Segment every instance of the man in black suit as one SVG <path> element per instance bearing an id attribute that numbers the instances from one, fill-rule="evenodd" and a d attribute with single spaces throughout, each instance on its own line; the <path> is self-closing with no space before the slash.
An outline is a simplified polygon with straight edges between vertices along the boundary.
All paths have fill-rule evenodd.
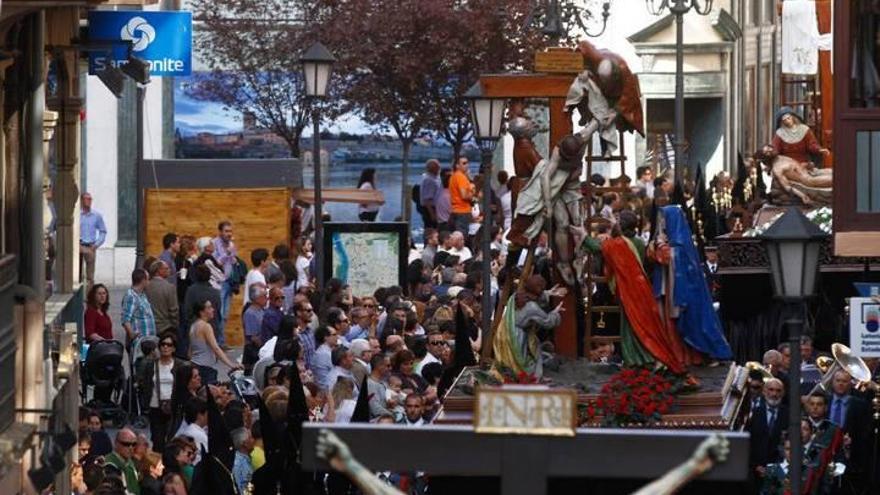
<path id="1" fill-rule="evenodd" d="M 720 276 L 717 272 L 718 268 L 718 261 L 717 246 L 706 246 L 704 249 L 704 254 L 705 260 L 703 268 L 706 281 L 713 301 L 718 301 L 720 294 Z"/>
<path id="2" fill-rule="evenodd" d="M 780 462 L 782 458 L 780 449 L 782 433 L 787 428 L 787 410 L 783 401 L 783 384 L 778 378 L 770 378 L 764 384 L 764 398 L 753 411 L 749 428 L 751 436 L 750 447 L 750 465 L 754 468 L 772 463 Z"/>
<path id="3" fill-rule="evenodd" d="M 855 493 L 877 493 L 870 486 L 869 480 L 871 475 L 872 451 L 874 444 L 872 425 L 872 411 L 869 402 L 853 393 L 852 376 L 844 370 L 839 370 L 834 373 L 831 384 L 832 392 L 830 400 L 829 419 L 843 430 L 845 437 L 845 443 L 850 442 L 849 450 L 850 454 L 844 481 L 844 492 Z"/>

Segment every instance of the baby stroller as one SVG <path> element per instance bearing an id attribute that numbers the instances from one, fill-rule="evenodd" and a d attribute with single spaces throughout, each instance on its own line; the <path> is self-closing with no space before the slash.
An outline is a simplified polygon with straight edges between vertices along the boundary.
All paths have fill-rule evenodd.
<path id="1" fill-rule="evenodd" d="M 125 374 L 123 366 L 124 348 L 123 344 L 114 340 L 96 341 L 90 345 L 82 372 L 82 395 L 85 400 L 89 384 L 94 387 L 93 399 L 86 405 L 101 415 L 102 420 L 112 420 L 114 425 L 124 425 L 127 417 L 126 411 L 119 405 L 125 385 Z"/>

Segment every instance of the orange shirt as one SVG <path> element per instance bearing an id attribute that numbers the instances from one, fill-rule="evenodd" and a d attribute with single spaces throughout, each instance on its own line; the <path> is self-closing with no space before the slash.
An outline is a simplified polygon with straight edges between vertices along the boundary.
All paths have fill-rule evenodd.
<path id="1" fill-rule="evenodd" d="M 449 184 L 451 211 L 453 213 L 471 213 L 471 201 L 463 198 L 461 194 L 461 190 L 464 189 L 468 190 L 472 187 L 471 183 L 466 174 L 460 171 L 455 171 L 451 176 Z"/>

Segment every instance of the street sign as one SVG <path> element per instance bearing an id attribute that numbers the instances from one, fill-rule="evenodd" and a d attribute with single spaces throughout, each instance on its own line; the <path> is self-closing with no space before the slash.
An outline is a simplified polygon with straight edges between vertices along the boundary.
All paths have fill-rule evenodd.
<path id="1" fill-rule="evenodd" d="M 535 53 L 535 71 L 539 73 L 545 73 L 552 74 L 556 73 L 563 74 L 578 74 L 584 70 L 584 64 L 583 55 L 579 52 L 566 48 L 555 48 L 550 48 L 545 51 Z"/>
<path id="2" fill-rule="evenodd" d="M 880 357 L 880 301 L 870 297 L 854 297 L 849 300 L 850 312 L 850 347 L 854 355 L 863 358 L 873 358 Z"/>
<path id="3" fill-rule="evenodd" d="M 142 59 L 149 64 L 151 76 L 187 76 L 191 74 L 192 36 L 192 16 L 190 12 L 144 11 L 109 11 L 91 10 L 89 14 L 89 40 L 98 43 L 105 42 L 113 46 L 109 52 L 91 52 L 89 62 L 89 74 L 95 74 L 108 66 L 118 67 L 125 64 L 130 50 L 131 54 Z"/>
<path id="4" fill-rule="evenodd" d="M 565 436 L 575 437 L 577 424 L 577 395 L 574 390 L 560 389 L 552 389 L 548 387 L 507 385 L 500 387 L 478 387 L 476 393 L 476 403 L 474 417 L 474 428 L 477 433 Z"/>

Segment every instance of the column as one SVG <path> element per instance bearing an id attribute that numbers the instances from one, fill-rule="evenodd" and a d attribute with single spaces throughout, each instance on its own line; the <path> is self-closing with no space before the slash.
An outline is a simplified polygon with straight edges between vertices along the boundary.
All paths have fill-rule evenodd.
<path id="1" fill-rule="evenodd" d="M 80 279 L 79 246 L 79 217 L 78 213 L 80 166 L 80 113 L 82 102 L 80 98 L 68 96 L 62 99 L 60 107 L 60 125 L 58 129 L 56 165 L 57 169 L 54 196 L 56 219 L 56 279 L 59 292 L 71 292 Z"/>

